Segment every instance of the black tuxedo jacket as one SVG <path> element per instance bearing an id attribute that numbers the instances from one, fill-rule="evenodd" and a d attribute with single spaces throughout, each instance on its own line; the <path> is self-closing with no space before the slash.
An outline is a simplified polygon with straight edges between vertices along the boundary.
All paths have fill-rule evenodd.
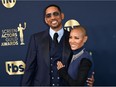
<path id="1" fill-rule="evenodd" d="M 37 33 L 32 35 L 29 43 L 27 54 L 26 61 L 26 65 L 25 72 L 23 76 L 22 83 L 23 86 L 31 85 L 44 86 L 49 86 L 50 84 L 50 61 L 49 50 L 50 52 L 49 47 L 49 39 L 50 35 L 49 34 L 49 30 L 45 30 L 45 31 Z M 68 40 L 69 36 L 69 32 L 68 32 L 64 30 L 64 34 L 62 38 L 63 40 L 63 45 L 62 49 L 63 47 L 62 58 L 62 62 L 66 65 L 67 65 L 68 57 L 69 59 L 70 51 L 71 51 L 70 48 Z"/>

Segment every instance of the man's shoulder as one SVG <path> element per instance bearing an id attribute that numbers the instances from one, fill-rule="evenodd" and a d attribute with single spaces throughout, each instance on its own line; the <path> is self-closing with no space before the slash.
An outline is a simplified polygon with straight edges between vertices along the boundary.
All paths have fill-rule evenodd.
<path id="1" fill-rule="evenodd" d="M 64 35 L 68 40 L 69 36 L 70 32 L 69 32 L 66 30 L 64 30 Z"/>
<path id="2" fill-rule="evenodd" d="M 49 30 L 45 30 L 40 32 L 38 32 L 31 35 L 36 37 L 37 36 L 41 36 L 48 33 L 47 32 L 47 31 Z"/>

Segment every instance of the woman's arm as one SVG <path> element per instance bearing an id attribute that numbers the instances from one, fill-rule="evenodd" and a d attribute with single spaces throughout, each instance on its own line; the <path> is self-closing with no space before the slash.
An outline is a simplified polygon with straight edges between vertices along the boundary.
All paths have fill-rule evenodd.
<path id="1" fill-rule="evenodd" d="M 67 69 L 66 71 L 65 67 L 59 69 L 58 71 L 60 76 L 66 80 L 69 84 L 69 85 L 74 86 L 84 86 L 87 79 L 88 73 L 90 68 L 92 64 L 90 60 L 86 58 L 83 58 L 80 63 L 79 69 L 77 73 L 78 76 L 76 80 L 73 80 L 69 75 L 67 72 Z"/>

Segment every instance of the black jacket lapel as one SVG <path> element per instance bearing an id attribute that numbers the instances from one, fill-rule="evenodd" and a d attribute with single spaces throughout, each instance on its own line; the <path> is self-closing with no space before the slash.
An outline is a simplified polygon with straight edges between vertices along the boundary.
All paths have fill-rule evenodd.
<path id="1" fill-rule="evenodd" d="M 64 32 L 63 40 L 64 38 L 63 43 L 63 55 L 62 53 L 63 57 L 62 60 L 63 64 L 65 64 L 67 66 L 68 61 L 71 51 L 69 43 L 69 32 L 65 31 Z"/>
<path id="2" fill-rule="evenodd" d="M 41 48 L 42 52 L 45 52 L 41 54 L 44 54 L 42 55 L 48 67 L 50 68 L 50 62 L 49 49 L 49 36 L 50 38 L 49 34 L 49 30 L 44 31 L 41 35 L 41 40 L 42 38 L 41 45 L 42 50 Z"/>

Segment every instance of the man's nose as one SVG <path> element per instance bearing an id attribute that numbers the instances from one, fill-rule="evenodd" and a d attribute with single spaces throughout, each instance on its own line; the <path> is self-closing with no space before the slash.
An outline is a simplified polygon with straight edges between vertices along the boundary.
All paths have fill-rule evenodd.
<path id="1" fill-rule="evenodd" d="M 53 15 L 51 15 L 51 19 L 55 19 L 55 16 Z"/>

